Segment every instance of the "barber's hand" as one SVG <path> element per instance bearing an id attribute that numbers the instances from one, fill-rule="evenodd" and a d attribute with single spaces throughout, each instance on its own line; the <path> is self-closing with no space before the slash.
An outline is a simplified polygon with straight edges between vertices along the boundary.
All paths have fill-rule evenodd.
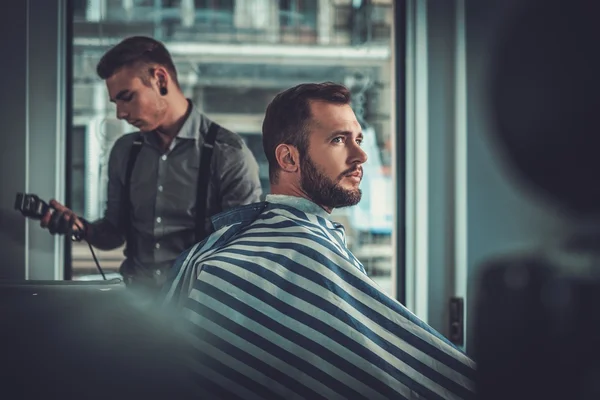
<path id="1" fill-rule="evenodd" d="M 53 199 L 49 203 L 51 208 L 42 218 L 40 224 L 43 228 L 47 228 L 51 234 L 66 234 L 70 226 L 73 231 L 85 232 L 85 225 L 76 215 L 73 211 Z"/>

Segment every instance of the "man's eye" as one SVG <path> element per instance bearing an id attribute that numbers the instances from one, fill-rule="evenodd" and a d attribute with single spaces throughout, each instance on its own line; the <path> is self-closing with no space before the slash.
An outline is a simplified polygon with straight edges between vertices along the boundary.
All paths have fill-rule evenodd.
<path id="1" fill-rule="evenodd" d="M 135 94 L 129 94 L 131 95 L 122 98 L 122 99 L 124 102 L 128 102 L 132 100 L 134 95 Z"/>
<path id="2" fill-rule="evenodd" d="M 357 139 L 356 142 L 358 145 L 362 145 L 363 141 L 362 139 Z"/>
<path id="3" fill-rule="evenodd" d="M 343 140 L 344 138 L 340 136 L 335 138 L 331 141 L 335 143 L 339 143 L 343 142 Z"/>

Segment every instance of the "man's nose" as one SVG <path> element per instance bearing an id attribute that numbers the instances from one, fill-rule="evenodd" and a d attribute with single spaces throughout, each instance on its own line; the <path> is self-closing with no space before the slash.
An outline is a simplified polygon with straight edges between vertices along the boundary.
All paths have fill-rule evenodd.
<path id="1" fill-rule="evenodd" d="M 128 114 L 127 113 L 124 109 L 118 106 L 117 105 L 116 117 L 119 119 L 126 119 Z"/>
<path id="2" fill-rule="evenodd" d="M 356 143 L 352 146 L 351 152 L 352 150 L 351 157 L 351 162 L 353 163 L 357 163 L 362 164 L 366 162 L 368 158 L 368 157 L 365 151 Z"/>

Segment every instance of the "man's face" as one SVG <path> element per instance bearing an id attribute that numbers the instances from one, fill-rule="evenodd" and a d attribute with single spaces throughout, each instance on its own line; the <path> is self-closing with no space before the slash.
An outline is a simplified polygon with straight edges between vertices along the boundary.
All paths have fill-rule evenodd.
<path id="1" fill-rule="evenodd" d="M 160 95 L 154 78 L 150 78 L 151 85 L 150 87 L 142 82 L 138 72 L 131 68 L 124 67 L 120 69 L 112 76 L 106 80 L 107 87 L 111 101 L 116 104 L 117 112 L 116 114 L 118 119 L 123 119 L 141 131 L 151 131 L 157 129 L 160 125 L 166 113 L 167 107 L 167 101 Z"/>
<path id="2" fill-rule="evenodd" d="M 329 210 L 355 205 L 360 201 L 362 193 L 359 187 L 362 177 L 362 165 L 367 159 L 366 153 L 361 149 L 362 137 L 361 127 L 356 118 L 352 108 L 348 105 L 340 105 L 314 100 L 311 104 L 311 120 L 308 126 L 308 146 L 307 153 L 302 157 L 300 165 L 301 175 L 301 187 L 314 202 Z"/>

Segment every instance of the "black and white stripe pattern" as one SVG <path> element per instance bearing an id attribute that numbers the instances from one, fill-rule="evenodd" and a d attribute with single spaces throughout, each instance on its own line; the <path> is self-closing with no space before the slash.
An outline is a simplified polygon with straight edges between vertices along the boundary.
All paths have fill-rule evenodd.
<path id="1" fill-rule="evenodd" d="M 343 228 L 322 217 L 305 213 L 291 207 L 269 204 L 253 222 L 242 228 L 239 223 L 223 227 L 202 244 L 183 255 L 176 269 L 178 273 L 166 297 L 169 302 L 183 295 L 182 311 L 188 328 L 188 335 L 196 350 L 193 368 L 200 386 L 220 398 L 258 399 L 262 398 L 355 399 L 474 399 L 474 363 L 445 339 L 377 287 L 366 274 L 361 264 L 346 248 Z"/>

